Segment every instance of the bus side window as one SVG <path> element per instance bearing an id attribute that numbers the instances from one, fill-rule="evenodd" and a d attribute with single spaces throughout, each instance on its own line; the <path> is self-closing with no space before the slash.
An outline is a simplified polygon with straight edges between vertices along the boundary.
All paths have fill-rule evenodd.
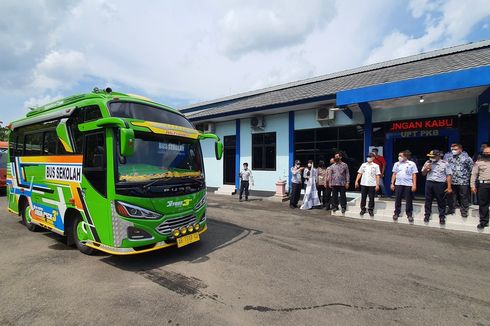
<path id="1" fill-rule="evenodd" d="M 98 132 L 96 133 L 86 134 L 85 137 L 84 155 L 83 174 L 96 190 L 105 197 L 106 195 L 106 167 L 105 134 L 104 132 Z"/>
<path id="2" fill-rule="evenodd" d="M 16 154 L 17 143 L 18 141 L 18 132 L 19 131 L 15 130 L 10 134 L 9 139 L 9 148 L 10 162 L 14 162 Z"/>
<path id="3" fill-rule="evenodd" d="M 24 138 L 24 155 L 27 156 L 32 156 L 41 155 L 42 135 L 42 133 L 32 133 L 30 134 L 26 134 Z"/>
<path id="4" fill-rule="evenodd" d="M 45 132 L 44 131 L 43 151 L 43 155 L 60 155 L 67 154 L 67 153 L 57 135 L 55 130 L 49 130 Z"/>
<path id="5" fill-rule="evenodd" d="M 78 130 L 78 125 L 86 122 L 96 120 L 103 117 L 102 116 L 100 109 L 97 105 L 93 105 L 78 109 L 70 118 L 68 121 L 69 129 L 70 127 L 72 137 L 75 144 L 75 152 L 81 154 L 83 147 L 83 134 Z"/>

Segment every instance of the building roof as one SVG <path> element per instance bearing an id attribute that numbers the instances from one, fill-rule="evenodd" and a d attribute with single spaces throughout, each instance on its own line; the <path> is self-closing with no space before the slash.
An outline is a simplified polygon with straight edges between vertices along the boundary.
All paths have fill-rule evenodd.
<path id="1" fill-rule="evenodd" d="M 303 80 L 239 94 L 205 102 L 198 103 L 181 108 L 181 112 L 185 113 L 188 118 L 194 120 L 204 120 L 223 115 L 237 114 L 245 110 L 265 108 L 282 104 L 289 105 L 298 102 L 319 99 L 326 96 L 335 94 L 339 91 L 409 79 L 477 67 L 490 65 L 490 39 L 479 42 L 466 44 L 383 62 Z"/>

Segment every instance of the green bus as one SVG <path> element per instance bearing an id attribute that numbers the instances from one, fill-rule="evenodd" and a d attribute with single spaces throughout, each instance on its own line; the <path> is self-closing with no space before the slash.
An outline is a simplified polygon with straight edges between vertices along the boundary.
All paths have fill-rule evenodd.
<path id="1" fill-rule="evenodd" d="M 200 240 L 200 235 L 207 230 L 206 209 L 207 204 L 205 176 L 200 141 L 208 138 L 215 142 L 215 157 L 220 161 L 223 151 L 223 145 L 215 134 L 201 133 L 179 112 L 140 96 L 114 92 L 109 88 L 102 90 L 95 88 L 92 93 L 72 96 L 31 110 L 24 118 L 10 123 L 9 145 L 7 163 L 7 190 L 9 211 L 19 215 L 28 230 L 33 231 L 43 227 L 66 237 L 68 245 L 75 245 L 82 253 L 91 254 L 95 249 L 111 254 L 122 255 L 146 252 L 175 245 L 181 247 Z"/>

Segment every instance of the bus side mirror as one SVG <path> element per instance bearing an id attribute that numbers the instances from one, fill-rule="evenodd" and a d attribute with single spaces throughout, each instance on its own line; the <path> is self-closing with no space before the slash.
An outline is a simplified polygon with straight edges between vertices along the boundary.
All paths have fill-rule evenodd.
<path id="1" fill-rule="evenodd" d="M 129 128 L 120 128 L 120 155 L 124 157 L 132 156 L 134 153 L 134 147 L 135 139 L 134 130 Z"/>
<path id="2" fill-rule="evenodd" d="M 215 156 L 217 160 L 221 160 L 223 153 L 223 144 L 224 143 L 220 142 L 220 138 L 217 135 L 209 133 L 201 133 L 203 134 L 199 134 L 198 138 L 199 140 L 210 139 L 214 139 L 215 141 Z"/>
<path id="3" fill-rule="evenodd" d="M 67 124 L 66 125 L 67 120 L 66 118 L 62 119 L 56 128 L 56 133 L 64 148 L 68 153 L 72 153 L 74 152 L 74 148 L 72 142 L 71 143 L 71 138 L 69 134 Z"/>
<path id="4" fill-rule="evenodd" d="M 216 141 L 215 144 L 215 155 L 217 160 L 221 160 L 223 153 L 223 143 L 219 141 Z"/>

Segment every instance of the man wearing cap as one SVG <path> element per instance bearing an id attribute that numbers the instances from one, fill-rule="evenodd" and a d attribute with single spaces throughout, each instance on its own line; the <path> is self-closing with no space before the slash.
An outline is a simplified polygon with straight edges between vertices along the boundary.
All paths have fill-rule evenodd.
<path id="1" fill-rule="evenodd" d="M 479 214 L 480 218 L 480 222 L 477 227 L 480 230 L 489 225 L 489 216 L 490 194 L 490 147 L 486 147 L 481 154 L 473 167 L 471 178 L 471 189 L 473 193 L 478 194 Z"/>
<path id="2" fill-rule="evenodd" d="M 433 150 L 427 155 L 429 159 L 424 165 L 422 169 L 422 174 L 427 176 L 425 188 L 425 211 L 424 222 L 428 223 L 432 212 L 432 203 L 435 196 L 438 207 L 440 224 L 445 225 L 445 209 L 446 203 L 445 196 L 446 192 L 450 195 L 452 192 L 452 171 L 448 162 L 441 159 L 443 153 L 438 150 Z"/>
<path id="3" fill-rule="evenodd" d="M 290 202 L 290 208 L 298 208 L 298 206 L 297 205 L 300 197 L 302 185 L 302 181 L 303 167 L 301 167 L 301 163 L 299 160 L 295 160 L 295 164 L 291 169 L 292 177 L 291 181 Z"/>
<path id="4" fill-rule="evenodd" d="M 446 214 L 454 214 L 456 206 L 456 202 L 460 204 L 461 216 L 465 218 L 468 217 L 469 202 L 470 198 L 469 187 L 470 178 L 473 166 L 473 161 L 466 152 L 464 152 L 461 144 L 456 143 L 451 145 L 451 153 L 445 155 L 453 173 L 452 176 L 452 188 L 453 192 L 447 196 L 447 201 L 448 209 Z"/>

